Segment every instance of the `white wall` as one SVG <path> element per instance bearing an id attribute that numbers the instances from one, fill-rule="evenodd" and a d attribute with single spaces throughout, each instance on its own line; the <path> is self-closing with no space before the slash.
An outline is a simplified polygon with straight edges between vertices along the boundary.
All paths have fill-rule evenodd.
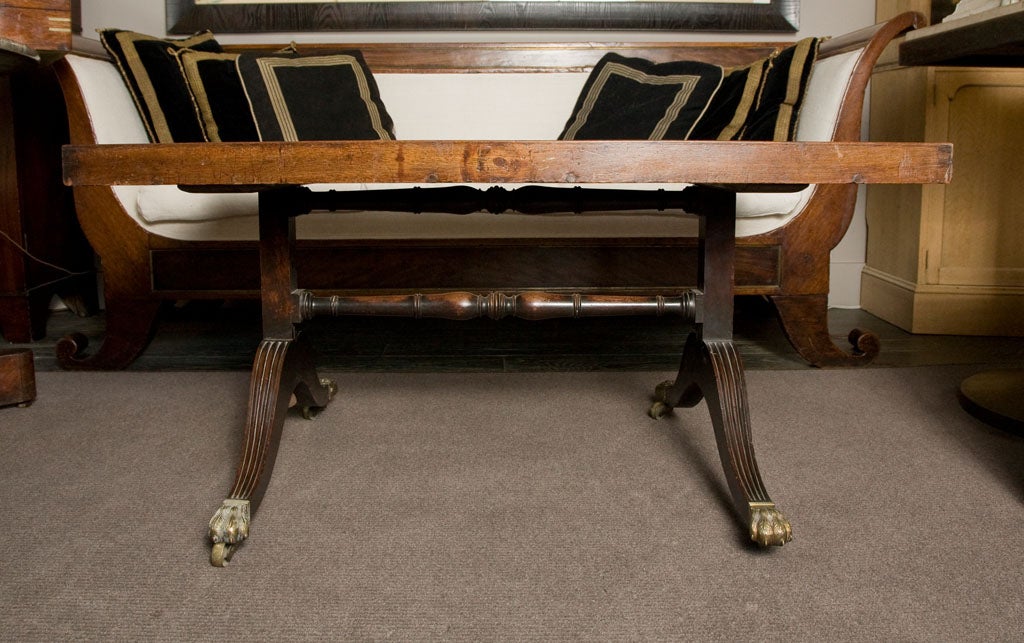
<path id="1" fill-rule="evenodd" d="M 679 38 L 706 41 L 739 40 L 791 40 L 805 36 L 839 35 L 873 23 L 875 0 L 801 0 L 800 31 L 796 35 L 785 33 L 692 33 L 613 31 L 605 32 L 485 31 L 439 32 L 433 31 L 411 32 L 365 32 L 301 34 L 260 34 L 250 35 L 218 34 L 218 39 L 224 42 L 288 42 L 292 40 L 326 42 L 423 41 L 451 42 L 470 41 L 660 41 Z M 120 27 L 152 34 L 166 33 L 164 0 L 82 0 L 83 35 L 90 36 L 99 28 Z M 855 216 L 847 235 L 832 253 L 832 272 L 830 304 L 839 307 L 859 307 L 860 275 L 865 259 L 866 231 L 862 189 Z"/>

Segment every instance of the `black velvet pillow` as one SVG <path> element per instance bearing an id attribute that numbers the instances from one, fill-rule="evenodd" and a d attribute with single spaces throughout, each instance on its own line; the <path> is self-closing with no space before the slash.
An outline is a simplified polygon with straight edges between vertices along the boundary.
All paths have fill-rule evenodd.
<path id="1" fill-rule="evenodd" d="M 174 53 L 178 49 L 189 48 L 203 51 L 220 52 L 221 48 L 210 32 L 204 32 L 186 39 L 170 40 L 123 30 L 111 29 L 99 32 L 101 41 L 116 63 L 135 101 L 151 140 L 159 143 L 203 141 L 203 134 L 185 80 L 179 70 L 179 65 Z"/>
<path id="2" fill-rule="evenodd" d="M 680 61 L 660 63 L 608 53 L 598 62 L 585 83 L 572 114 L 559 138 L 563 140 L 603 139 L 608 140 L 642 140 L 687 139 L 723 79 L 722 67 L 694 61 Z"/>
<path id="3" fill-rule="evenodd" d="M 181 50 L 177 56 L 199 117 L 205 140 L 215 142 L 259 141 L 259 136 L 237 68 L 238 54 L 201 52 L 192 50 Z"/>
<path id="4" fill-rule="evenodd" d="M 381 100 L 376 83 L 360 52 L 346 51 L 334 54 L 315 56 L 293 56 L 242 54 L 237 61 L 238 71 L 260 139 L 264 141 L 394 139 L 393 122 Z"/>
<path id="5" fill-rule="evenodd" d="M 691 131 L 689 138 L 693 140 L 730 140 L 742 130 L 756 102 L 763 79 L 764 70 L 768 63 L 766 59 L 746 66 L 727 70 L 720 86 L 704 113 Z"/>
<path id="6" fill-rule="evenodd" d="M 792 140 L 796 127 L 797 119 L 820 41 L 816 38 L 807 38 L 769 57 L 763 79 L 754 108 L 748 116 L 742 129 L 733 138 L 737 140 L 772 140 L 781 141 Z"/>

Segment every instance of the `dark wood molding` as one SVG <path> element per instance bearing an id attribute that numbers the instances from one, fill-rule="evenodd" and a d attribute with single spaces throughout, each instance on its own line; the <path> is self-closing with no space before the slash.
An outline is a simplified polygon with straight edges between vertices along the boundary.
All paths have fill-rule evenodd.
<path id="1" fill-rule="evenodd" d="M 210 29 L 216 32 L 295 32 L 332 31 L 542 29 L 563 30 L 623 30 L 796 32 L 799 26 L 799 0 L 772 0 L 767 4 L 712 2 L 689 3 L 677 2 L 597 2 L 591 1 L 563 2 L 537 1 L 513 2 L 386 2 L 270 4 L 197 5 L 193 0 L 165 0 L 168 32 L 178 34 Z"/>
<path id="2" fill-rule="evenodd" d="M 930 26 L 906 38 L 899 48 L 899 62 L 903 65 L 994 67 L 1018 68 L 1024 66 L 1024 42 L 1020 36 L 1024 31 L 1024 7 L 1017 4 L 998 8 L 984 13 Z"/>

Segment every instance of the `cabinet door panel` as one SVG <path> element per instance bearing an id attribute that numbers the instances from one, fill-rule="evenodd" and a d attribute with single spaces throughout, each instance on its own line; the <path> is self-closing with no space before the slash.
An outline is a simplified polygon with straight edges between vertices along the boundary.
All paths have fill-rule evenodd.
<path id="1" fill-rule="evenodd" d="M 939 283 L 952 285 L 1024 286 L 1024 200 L 1021 196 L 1021 184 L 1024 179 L 1024 166 L 1021 161 L 1024 144 L 1024 75 L 1019 71 L 938 73 L 938 99 L 948 129 L 948 139 L 955 145 L 954 180 L 946 187 L 942 221 L 942 243 L 939 270 Z"/>

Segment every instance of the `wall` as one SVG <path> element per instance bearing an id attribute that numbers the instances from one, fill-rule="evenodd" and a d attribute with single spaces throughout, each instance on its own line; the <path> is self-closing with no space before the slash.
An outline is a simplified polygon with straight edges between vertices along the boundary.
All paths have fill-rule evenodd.
<path id="1" fill-rule="evenodd" d="M 307 41 L 314 39 L 319 42 L 421 41 L 455 42 L 460 41 L 657 41 L 681 37 L 671 32 L 551 32 L 539 31 L 489 32 L 371 32 L 296 34 L 217 35 L 224 42 L 252 42 L 257 39 L 269 42 Z M 838 35 L 874 23 L 875 0 L 801 0 L 800 31 L 796 34 L 762 33 L 716 33 L 684 34 L 687 39 L 705 41 L 740 40 L 760 41 L 769 40 L 790 40 L 811 35 Z M 165 34 L 164 0 L 83 0 L 82 5 L 83 34 L 90 37 L 97 28 L 118 27 L 154 34 Z M 839 307 L 859 307 L 860 276 L 865 260 L 866 230 L 862 189 L 854 219 L 848 234 L 832 254 L 832 278 L 830 304 Z"/>

